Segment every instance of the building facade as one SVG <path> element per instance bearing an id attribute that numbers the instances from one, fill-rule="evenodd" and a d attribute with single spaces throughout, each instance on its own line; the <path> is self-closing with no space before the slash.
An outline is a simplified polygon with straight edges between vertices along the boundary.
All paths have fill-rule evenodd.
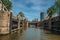
<path id="1" fill-rule="evenodd" d="M 0 1 L 0 34 L 8 34 L 17 30 L 20 30 L 21 26 L 23 29 L 24 23 L 23 24 L 24 17 L 19 16 L 21 15 L 15 16 L 14 16 L 12 11 L 8 11 L 6 7 L 2 4 L 1 0 Z"/>

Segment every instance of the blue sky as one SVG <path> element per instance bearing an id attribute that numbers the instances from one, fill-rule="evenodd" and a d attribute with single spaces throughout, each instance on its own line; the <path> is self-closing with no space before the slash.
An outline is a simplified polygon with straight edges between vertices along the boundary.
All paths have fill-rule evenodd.
<path id="1" fill-rule="evenodd" d="M 14 13 L 14 15 L 17 15 L 21 10 L 23 12 L 26 18 L 28 18 L 29 21 L 30 19 L 30 21 L 34 19 L 34 18 L 38 18 L 39 21 L 40 19 L 40 12 L 46 12 L 49 7 L 54 4 L 54 0 L 12 0 L 12 9 Z"/>

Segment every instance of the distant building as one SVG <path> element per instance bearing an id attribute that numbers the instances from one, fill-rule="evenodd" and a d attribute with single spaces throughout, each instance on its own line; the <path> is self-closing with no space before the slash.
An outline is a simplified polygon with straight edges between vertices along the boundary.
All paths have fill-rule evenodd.
<path id="1" fill-rule="evenodd" d="M 44 17 L 44 12 L 41 12 L 40 15 L 40 21 L 43 21 Z"/>
<path id="2" fill-rule="evenodd" d="M 37 23 L 38 22 L 38 18 L 34 18 L 36 19 L 32 20 L 32 22 L 36 22 Z"/>
<path id="3" fill-rule="evenodd" d="M 36 18 L 35 17 L 34 22 L 38 22 L 38 19 Z"/>

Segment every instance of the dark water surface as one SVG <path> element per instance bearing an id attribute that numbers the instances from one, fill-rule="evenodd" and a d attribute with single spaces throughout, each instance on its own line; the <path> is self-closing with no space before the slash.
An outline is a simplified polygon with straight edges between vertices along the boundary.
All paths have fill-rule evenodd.
<path id="1" fill-rule="evenodd" d="M 0 40 L 60 40 L 60 35 L 58 35 L 52 34 L 46 31 L 41 30 L 43 29 L 35 28 L 28 28 L 28 29 L 23 31 L 22 33 L 20 32 L 13 33 L 8 35 L 2 36 L 0 36 Z"/>

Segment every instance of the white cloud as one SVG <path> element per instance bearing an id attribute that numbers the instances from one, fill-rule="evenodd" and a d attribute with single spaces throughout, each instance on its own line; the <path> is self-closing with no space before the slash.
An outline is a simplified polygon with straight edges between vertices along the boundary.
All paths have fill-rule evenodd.
<path id="1" fill-rule="evenodd" d="M 44 11 L 47 10 L 48 7 L 53 3 L 51 0 L 13 0 L 13 9 L 14 9 L 15 13 L 20 12 L 20 11 L 23 11 L 24 14 L 25 14 L 26 17 L 29 18 L 30 21 L 30 18 L 31 18 L 31 21 L 33 18 L 39 18 L 39 15 L 41 11 Z M 51 2 L 52 2 L 52 3 Z M 32 5 L 33 4 L 33 5 Z M 30 6 L 31 5 L 31 6 Z M 29 7 L 30 6 L 30 7 Z"/>

